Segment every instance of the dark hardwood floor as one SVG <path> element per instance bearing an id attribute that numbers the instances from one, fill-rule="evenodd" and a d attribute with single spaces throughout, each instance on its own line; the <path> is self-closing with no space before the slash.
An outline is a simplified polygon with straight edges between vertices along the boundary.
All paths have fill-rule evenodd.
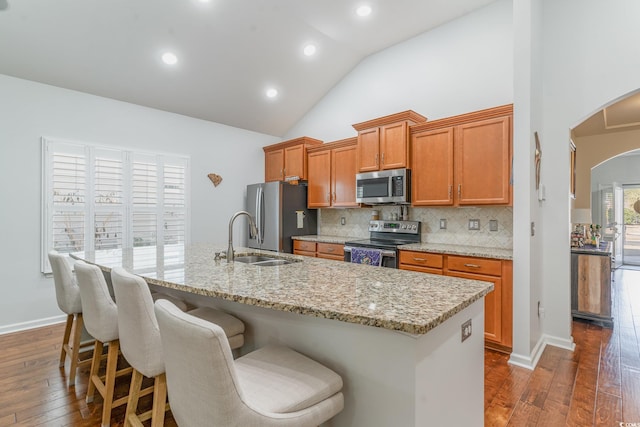
<path id="1" fill-rule="evenodd" d="M 505 354 L 485 350 L 485 426 L 621 426 L 620 422 L 640 424 L 640 271 L 616 270 L 615 275 L 614 329 L 605 329 L 585 323 L 573 322 L 573 331 L 577 350 L 573 352 L 547 346 L 535 371 L 509 365 Z M 88 367 L 80 369 L 75 387 L 68 388 L 66 382 L 67 372 L 57 366 L 64 324 L 60 324 L 22 332 L 0 336 L 0 426 L 95 426 L 100 424 L 101 401 L 98 395 L 94 403 L 86 404 L 84 400 L 87 385 Z M 112 425 L 121 427 L 125 407 L 119 407 L 113 411 Z M 127 381 L 119 381 L 116 393 L 127 393 Z M 169 412 L 165 425 L 176 426 Z M 148 409 L 152 403 L 148 396 L 142 403 Z"/>
<path id="2" fill-rule="evenodd" d="M 640 270 L 619 269 L 614 272 L 614 299 L 613 303 L 614 329 L 608 329 L 577 321 L 573 321 L 573 333 L 576 349 L 572 352 L 547 345 L 535 371 L 507 365 L 508 356 L 487 350 L 485 354 L 485 426 L 620 426 L 625 424 L 640 426 Z"/>

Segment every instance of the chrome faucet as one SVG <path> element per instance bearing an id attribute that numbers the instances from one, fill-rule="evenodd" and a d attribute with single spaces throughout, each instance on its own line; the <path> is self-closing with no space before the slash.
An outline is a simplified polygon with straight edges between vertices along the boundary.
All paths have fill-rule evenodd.
<path id="1" fill-rule="evenodd" d="M 258 233 L 257 227 L 254 218 L 246 211 L 237 211 L 231 218 L 229 222 L 229 238 L 227 254 L 226 253 L 227 262 L 234 261 L 233 236 L 233 225 L 236 218 L 242 215 L 246 215 L 248 217 L 250 229 L 250 238 L 255 238 Z"/>

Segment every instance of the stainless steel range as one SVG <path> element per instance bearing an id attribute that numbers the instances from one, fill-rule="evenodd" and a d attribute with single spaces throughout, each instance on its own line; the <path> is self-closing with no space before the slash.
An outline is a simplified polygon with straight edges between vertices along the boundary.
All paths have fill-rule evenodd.
<path id="1" fill-rule="evenodd" d="M 351 241 L 345 242 L 344 253 L 344 261 L 351 262 L 353 249 L 373 249 L 379 251 L 381 256 L 381 267 L 398 268 L 398 246 L 407 244 L 420 242 L 420 230 L 421 226 L 419 221 L 412 221 L 372 220 L 369 224 L 370 239 Z"/>

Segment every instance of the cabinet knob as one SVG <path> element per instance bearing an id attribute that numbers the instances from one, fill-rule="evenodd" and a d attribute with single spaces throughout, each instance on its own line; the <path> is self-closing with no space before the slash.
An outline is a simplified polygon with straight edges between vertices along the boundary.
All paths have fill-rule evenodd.
<path id="1" fill-rule="evenodd" d="M 481 266 L 480 265 L 467 263 L 463 265 L 466 267 L 471 268 L 481 268 Z"/>
<path id="2" fill-rule="evenodd" d="M 383 166 L 385 162 L 384 161 L 384 154 L 386 153 L 382 153 L 381 159 L 381 163 Z"/>
<path id="3" fill-rule="evenodd" d="M 376 166 L 379 165 L 378 159 L 379 157 L 378 153 L 376 153 L 375 158 L 375 162 Z"/>
<path id="4" fill-rule="evenodd" d="M 459 184 L 458 187 L 458 198 L 462 197 L 461 196 L 461 184 Z"/>

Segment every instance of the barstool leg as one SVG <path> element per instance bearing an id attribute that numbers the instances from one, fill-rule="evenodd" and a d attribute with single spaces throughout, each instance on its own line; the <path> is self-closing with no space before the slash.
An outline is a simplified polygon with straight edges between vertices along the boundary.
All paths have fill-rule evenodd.
<path id="1" fill-rule="evenodd" d="M 108 347 L 107 364 L 105 378 L 105 391 L 102 416 L 102 427 L 109 427 L 113 402 L 118 357 L 119 353 L 119 340 L 115 340 L 108 343 Z"/>
<path id="2" fill-rule="evenodd" d="M 86 403 L 90 403 L 94 401 L 95 385 L 95 380 L 100 381 L 99 376 L 98 376 L 103 348 L 103 344 L 100 340 L 95 340 L 94 346 L 94 350 L 90 372 L 86 396 Z"/>
<path id="3" fill-rule="evenodd" d="M 132 375 L 130 388 L 126 410 L 125 417 L 125 421 L 124 426 L 127 427 L 135 425 L 131 422 L 131 417 L 137 418 L 136 413 L 143 379 L 143 375 L 138 371 L 134 369 Z"/>
<path id="4" fill-rule="evenodd" d="M 74 316 L 73 314 L 68 314 L 67 317 L 64 335 L 61 349 L 59 366 L 64 368 L 65 363 L 65 359 L 68 346 L 72 327 Z"/>
<path id="5" fill-rule="evenodd" d="M 155 377 L 154 382 L 154 388 L 152 416 L 152 422 L 151 427 L 161 427 L 164 425 L 164 421 L 167 398 L 167 390 L 166 377 L 165 372 Z"/>
<path id="6" fill-rule="evenodd" d="M 75 329 L 74 333 L 73 346 L 71 350 L 71 360 L 69 378 L 69 386 L 75 385 L 75 381 L 78 365 L 79 351 L 80 347 L 80 343 L 83 327 L 83 320 L 82 313 L 80 313 L 75 315 Z"/>

